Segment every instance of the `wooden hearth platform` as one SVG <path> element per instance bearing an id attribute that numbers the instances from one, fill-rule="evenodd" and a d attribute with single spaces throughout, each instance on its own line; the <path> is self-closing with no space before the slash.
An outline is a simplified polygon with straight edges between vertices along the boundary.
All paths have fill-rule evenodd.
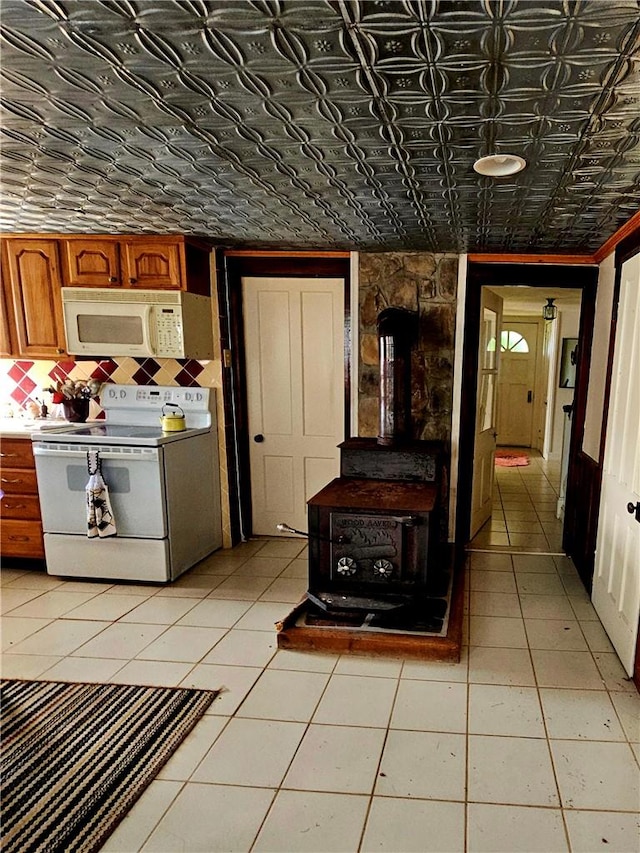
<path id="1" fill-rule="evenodd" d="M 443 629 L 440 633 L 426 631 L 422 628 L 379 628 L 361 625 L 340 624 L 339 620 L 317 619 L 317 607 L 305 597 L 282 621 L 276 624 L 278 649 L 384 656 L 435 661 L 458 662 L 461 654 L 464 601 L 464 561 L 451 559 L 451 582 L 447 598 L 447 612 Z"/>

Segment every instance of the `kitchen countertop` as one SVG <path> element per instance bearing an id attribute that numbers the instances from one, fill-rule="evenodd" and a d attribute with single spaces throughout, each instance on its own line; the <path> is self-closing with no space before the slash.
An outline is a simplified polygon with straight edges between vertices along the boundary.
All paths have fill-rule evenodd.
<path id="1" fill-rule="evenodd" d="M 45 418 L 18 418 L 0 418 L 0 438 L 14 438 L 19 437 L 28 439 L 33 432 L 50 429 L 57 427 L 62 427 L 70 423 L 69 421 L 64 419 Z"/>

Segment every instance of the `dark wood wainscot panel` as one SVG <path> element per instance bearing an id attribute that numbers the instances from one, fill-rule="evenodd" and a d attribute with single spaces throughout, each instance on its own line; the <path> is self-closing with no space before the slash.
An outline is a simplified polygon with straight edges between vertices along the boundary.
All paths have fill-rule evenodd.
<path id="1" fill-rule="evenodd" d="M 576 455 L 568 474 L 563 547 L 566 553 L 572 557 L 581 578 L 587 590 L 591 590 L 594 566 L 600 491 L 602 473 L 601 466 L 584 452 L 580 451 Z"/>

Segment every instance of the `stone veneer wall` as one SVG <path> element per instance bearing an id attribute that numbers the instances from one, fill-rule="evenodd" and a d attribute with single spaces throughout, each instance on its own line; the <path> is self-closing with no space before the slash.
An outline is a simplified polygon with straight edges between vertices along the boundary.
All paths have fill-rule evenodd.
<path id="1" fill-rule="evenodd" d="M 379 312 L 389 307 L 402 307 L 417 312 L 419 320 L 419 337 L 412 350 L 411 369 L 412 404 L 412 438 L 426 440 L 441 440 L 449 447 L 451 433 L 454 349 L 458 263 L 457 255 L 420 252 L 391 252 L 387 253 L 360 253 L 359 258 L 359 301 L 360 343 L 358 411 L 360 436 L 378 436 L 378 417 L 379 377 L 377 319 Z"/>

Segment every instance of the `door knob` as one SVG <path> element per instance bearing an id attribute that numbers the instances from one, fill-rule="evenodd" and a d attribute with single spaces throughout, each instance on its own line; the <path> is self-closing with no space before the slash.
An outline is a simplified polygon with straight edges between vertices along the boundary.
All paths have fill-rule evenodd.
<path id="1" fill-rule="evenodd" d="M 259 443 L 265 442 L 264 441 L 264 435 L 260 434 L 256 434 L 254 437 L 254 442 Z"/>
<path id="2" fill-rule="evenodd" d="M 635 514 L 635 520 L 640 522 L 640 501 L 636 503 L 629 502 L 627 505 L 627 510 L 629 514 Z"/>

